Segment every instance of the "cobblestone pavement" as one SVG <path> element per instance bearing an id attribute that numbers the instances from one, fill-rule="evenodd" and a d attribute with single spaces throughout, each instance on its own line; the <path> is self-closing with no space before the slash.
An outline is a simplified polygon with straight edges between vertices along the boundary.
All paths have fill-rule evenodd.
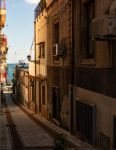
<path id="1" fill-rule="evenodd" d="M 53 148 L 53 146 L 54 132 L 51 132 L 51 129 L 47 128 L 41 123 L 37 121 L 37 115 L 33 116 L 35 115 L 30 111 L 31 112 L 24 112 L 26 111 L 14 103 L 10 94 L 5 94 L 6 102 L 2 108 L 2 110 L 0 114 L 0 150 L 44 150 L 52 150 Z M 93 150 L 93 148 L 80 146 L 80 144 L 77 145 L 81 148 L 73 148 L 75 147 L 73 144 L 72 148 L 68 148 L 68 150 Z M 47 125 L 50 126 L 53 128 L 54 127 L 49 124 Z"/>

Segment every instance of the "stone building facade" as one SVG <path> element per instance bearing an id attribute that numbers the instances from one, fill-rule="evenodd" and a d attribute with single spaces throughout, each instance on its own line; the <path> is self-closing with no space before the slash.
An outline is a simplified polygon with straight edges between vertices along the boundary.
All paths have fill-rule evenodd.
<path id="1" fill-rule="evenodd" d="M 73 30 L 75 33 L 73 38 L 74 52 L 74 80 L 73 85 L 74 83 L 73 92 L 73 120 L 74 132 L 78 134 L 83 139 L 94 145 L 99 145 L 103 149 L 113 150 L 116 146 L 116 108 L 115 110 L 116 104 L 116 93 L 115 91 L 116 87 L 115 82 L 116 84 L 115 74 L 116 76 L 116 63 L 115 59 L 116 55 L 115 51 L 116 45 L 115 38 L 116 34 L 115 30 L 116 18 L 116 1 L 109 0 L 105 1 L 95 0 L 79 0 L 74 2 L 74 26 Z"/>
<path id="2" fill-rule="evenodd" d="M 4 0 L 0 0 L 0 83 L 1 83 L 3 84 L 7 82 L 6 78 L 7 79 L 6 75 L 7 73 L 6 67 L 7 67 L 6 61 L 6 57 L 8 49 L 7 44 L 7 37 L 6 35 L 2 33 L 2 29 L 5 27 L 6 19 L 6 1 Z"/>
<path id="3" fill-rule="evenodd" d="M 47 18 L 47 14 L 45 10 L 46 6 L 46 1 L 42 0 L 41 0 L 37 6 L 35 10 L 35 43 L 35 57 L 36 65 L 35 69 L 36 83 L 36 112 L 40 115 L 47 119 L 48 119 L 48 107 L 47 90 L 47 51 L 48 53 L 47 46 L 47 22 L 48 22 Z"/>
<path id="4" fill-rule="evenodd" d="M 15 96 L 18 103 L 20 103 L 28 108 L 30 107 L 29 96 L 29 81 L 28 76 L 29 72 L 27 66 L 19 66 L 17 65 L 14 72 L 14 83 L 13 85 L 15 89 L 14 90 L 14 96 Z"/>
<path id="5" fill-rule="evenodd" d="M 35 97 L 34 102 L 30 101 L 31 103 L 34 107 L 37 113 L 46 118 L 63 127 L 68 130 L 69 130 L 70 124 L 70 115 L 69 93 L 70 73 L 71 57 L 72 27 L 72 18 L 71 1 L 59 0 L 49 0 L 47 1 L 41 0 L 38 4 L 35 10 L 34 32 L 35 34 L 34 38 L 35 52 L 35 57 L 33 63 L 33 67 L 29 66 L 29 70 L 34 70 L 34 73 L 30 72 L 29 73 L 29 78 L 32 79 L 34 84 L 33 89 Z M 32 65 L 32 60 L 31 63 Z"/>
<path id="6" fill-rule="evenodd" d="M 72 16 L 71 1 L 62 0 L 58 0 L 54 1 L 52 0 L 52 1 L 48 1 L 47 8 L 46 8 L 48 20 L 48 26 L 47 24 L 48 30 L 47 34 L 48 36 L 48 47 L 47 52 L 48 50 L 47 61 L 47 74 L 48 88 L 49 114 L 49 119 L 51 120 L 58 125 L 68 130 L 69 130 L 70 126 L 70 115 L 69 91 L 70 75 L 71 55 L 72 27 Z"/>

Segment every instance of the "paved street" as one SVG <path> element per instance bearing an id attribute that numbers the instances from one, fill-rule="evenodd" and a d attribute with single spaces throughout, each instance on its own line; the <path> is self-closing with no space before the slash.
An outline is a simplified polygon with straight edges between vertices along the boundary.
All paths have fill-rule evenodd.
<path id="1" fill-rule="evenodd" d="M 5 95 L 6 99 L 6 103 L 5 107 L 2 108 L 2 111 L 0 117 L 1 120 L 0 125 L 1 133 L 0 142 L 1 150 L 4 149 L 9 149 L 7 150 L 13 149 L 17 150 L 18 149 L 44 149 L 51 149 L 51 148 L 53 145 L 53 137 L 52 137 L 46 132 L 45 132 L 41 126 L 39 126 L 24 113 L 12 100 L 11 96 L 8 94 Z M 32 115 L 34 114 L 29 114 Z"/>
<path id="2" fill-rule="evenodd" d="M 53 141 L 55 133 L 51 128 L 53 128 L 57 130 L 57 132 L 61 132 L 60 131 L 58 128 L 51 124 L 46 122 L 47 124 L 45 127 L 44 123 L 45 125 L 45 121 L 44 119 L 41 123 L 39 120 L 38 116 L 32 113 L 31 111 L 29 112 L 15 104 L 13 100 L 12 99 L 11 95 L 7 93 L 6 95 L 5 93 L 6 103 L 2 105 L 2 110 L 0 114 L 0 150 L 22 150 L 27 149 L 32 150 L 30 149 L 37 150 L 43 150 L 41 149 L 48 150 L 52 150 L 53 148 Z M 70 142 L 68 144 L 70 148 L 68 149 L 75 149 L 75 147 L 81 147 L 78 149 L 82 150 L 83 149 L 88 150 L 92 149 L 91 150 L 94 148 L 89 147 L 89 145 L 82 143 L 81 143 L 78 141 L 77 145 L 74 146 L 74 142 L 72 145 Z M 68 141 L 71 141 L 71 137 L 70 140 Z M 47 126 L 48 124 L 49 128 Z"/>

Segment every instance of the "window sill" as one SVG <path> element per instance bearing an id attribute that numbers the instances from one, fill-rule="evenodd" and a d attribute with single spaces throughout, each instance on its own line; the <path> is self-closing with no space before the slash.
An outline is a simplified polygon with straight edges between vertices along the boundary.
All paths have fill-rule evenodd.
<path id="1" fill-rule="evenodd" d="M 95 59 L 82 59 L 80 63 L 80 65 L 84 65 L 95 66 L 96 64 L 96 63 Z"/>

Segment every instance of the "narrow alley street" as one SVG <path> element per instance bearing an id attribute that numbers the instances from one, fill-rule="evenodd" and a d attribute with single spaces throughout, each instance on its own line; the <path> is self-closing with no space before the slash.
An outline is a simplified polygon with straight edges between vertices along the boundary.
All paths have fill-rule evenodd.
<path id="1" fill-rule="evenodd" d="M 6 0 L 0 0 L 0 150 L 116 150 L 116 0 L 43 0 L 14 0 L 10 1 Z"/>
<path id="2" fill-rule="evenodd" d="M 0 120 L 0 150 L 22 150 L 26 149 L 33 150 L 31 149 L 38 150 L 43 150 L 41 149 L 48 150 L 52 150 L 53 148 L 53 141 L 55 133 L 53 129 L 53 131 L 37 119 L 36 115 L 31 112 L 27 112 L 23 107 L 19 107 L 13 100 L 13 97 L 9 93 L 5 94 L 5 103 L 4 101 L 1 107 Z M 68 149 L 75 150 L 77 146 L 79 150 L 85 149 L 86 150 L 91 150 L 94 148 L 88 147 L 90 146 L 85 143 L 83 143 L 83 144 L 78 141 L 77 145 L 74 146 L 74 142 L 72 145 L 70 142 L 66 142 L 68 143 Z M 58 128 L 54 129 L 57 130 L 57 129 Z"/>
<path id="3" fill-rule="evenodd" d="M 53 138 L 47 133 L 39 126 L 26 115 L 12 100 L 11 96 L 8 94 L 5 95 L 6 99 L 6 103 L 2 110 L 1 118 L 0 118 L 2 121 L 0 125 L 2 126 L 0 135 L 2 135 L 0 142 L 0 150 L 5 149 L 9 150 L 12 149 L 16 150 L 20 149 L 50 149 L 53 145 Z M 32 115 L 34 114 L 30 114 L 28 115 Z"/>

